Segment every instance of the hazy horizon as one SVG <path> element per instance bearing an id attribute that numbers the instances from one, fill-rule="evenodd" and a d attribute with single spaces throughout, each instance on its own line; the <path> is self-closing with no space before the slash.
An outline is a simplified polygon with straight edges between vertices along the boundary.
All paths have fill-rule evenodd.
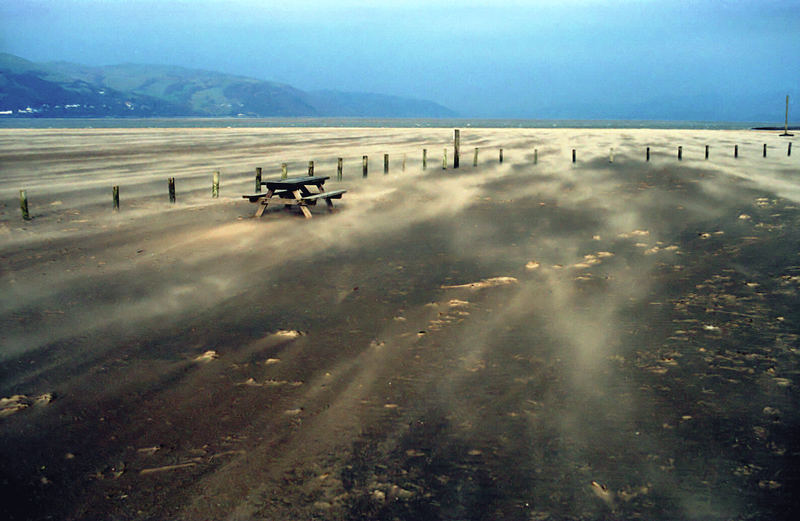
<path id="1" fill-rule="evenodd" d="M 163 64 L 223 72 L 290 84 L 304 90 L 331 89 L 412 97 L 439 102 L 467 118 L 647 119 L 729 121 L 783 121 L 784 95 L 791 95 L 790 121 L 798 92 L 800 12 L 795 1 L 702 3 L 575 0 L 530 2 L 504 1 L 488 6 L 481 2 L 395 1 L 374 5 L 361 1 L 300 1 L 286 7 L 252 0 L 212 1 L 20 0 L 0 6 L 0 50 L 37 62 L 68 61 L 92 66 L 125 63 Z"/>

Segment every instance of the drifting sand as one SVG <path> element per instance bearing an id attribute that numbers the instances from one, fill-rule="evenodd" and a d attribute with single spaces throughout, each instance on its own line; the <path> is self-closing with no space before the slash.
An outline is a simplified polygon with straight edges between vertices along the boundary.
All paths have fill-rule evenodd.
<path id="1" fill-rule="evenodd" d="M 797 156 L 786 157 L 786 137 L 745 131 L 462 129 L 461 169 L 440 168 L 443 147 L 452 161 L 451 130 L 438 129 L 128 129 L 124 130 L 0 130 L 0 256 L 0 399 L 0 482 L 9 519 L 607 519 L 777 519 L 795 509 L 800 464 L 798 379 L 800 181 Z M 296 175 L 314 159 L 317 174 L 335 176 L 336 156 L 344 157 L 344 180 L 327 186 L 349 190 L 332 215 L 317 207 L 310 222 L 281 209 L 254 220 L 254 206 L 239 196 L 252 190 L 254 167 L 263 166 L 265 179 L 279 175 L 281 161 Z M 26 188 L 33 220 L 20 220 L 17 197 Z M 166 177 L 176 177 L 178 204 L 167 204 Z M 222 171 L 221 197 L 210 199 L 212 171 Z M 122 209 L 111 213 L 111 187 L 120 184 Z M 370 155 L 370 176 L 361 179 L 361 155 Z M 391 173 L 383 176 L 383 153 L 390 153 Z M 421 149 L 428 148 L 428 170 L 421 170 Z M 479 167 L 472 168 L 473 147 L 480 147 Z"/>

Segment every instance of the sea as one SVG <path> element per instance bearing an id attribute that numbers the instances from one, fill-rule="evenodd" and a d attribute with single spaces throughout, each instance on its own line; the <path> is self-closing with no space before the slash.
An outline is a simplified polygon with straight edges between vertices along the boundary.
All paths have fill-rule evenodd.
<path id="1" fill-rule="evenodd" d="M 313 117 L 301 118 L 158 118 L 34 118 L 0 117 L 0 128 L 61 129 L 122 128 L 244 128 L 299 127 L 414 128 L 587 128 L 632 129 L 687 129 L 734 130 L 747 129 L 771 125 L 763 122 L 737 122 L 626 120 L 532 119 L 475 119 L 453 118 L 317 118 Z"/>

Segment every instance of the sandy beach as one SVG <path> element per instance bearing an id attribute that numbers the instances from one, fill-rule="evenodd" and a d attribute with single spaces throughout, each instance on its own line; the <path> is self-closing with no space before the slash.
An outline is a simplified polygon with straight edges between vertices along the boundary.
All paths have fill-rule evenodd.
<path id="1" fill-rule="evenodd" d="M 787 519 L 796 511 L 800 469 L 798 362 L 800 358 L 800 150 L 787 156 L 788 139 L 775 132 L 629 129 L 461 129 L 460 169 L 453 169 L 452 129 L 197 128 L 193 129 L 0 129 L 0 488 L 7 519 L 119 520 L 478 519 L 535 520 L 644 519 L 728 520 Z M 330 188 L 348 190 L 332 214 L 317 205 L 310 220 L 280 207 L 255 220 L 255 206 L 240 196 L 253 191 L 255 167 L 262 167 L 264 180 L 279 177 L 282 162 L 292 175 L 305 175 L 309 159 Z M 27 190 L 31 220 L 22 221 L 18 190 Z M 121 211 L 112 212 L 111 186 L 120 185 Z M 211 199 L 212 172 L 221 173 L 220 198 Z M 177 204 L 167 201 L 168 177 L 176 179 Z M 343 180 L 336 181 L 336 157 L 344 158 Z M 361 156 L 369 155 L 369 177 L 362 178 Z M 382 155 L 389 153 L 391 169 L 384 176 Z"/>

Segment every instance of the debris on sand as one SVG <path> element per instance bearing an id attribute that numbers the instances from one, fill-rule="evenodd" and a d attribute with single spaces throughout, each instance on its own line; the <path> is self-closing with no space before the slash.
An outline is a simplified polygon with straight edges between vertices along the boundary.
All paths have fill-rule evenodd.
<path id="1" fill-rule="evenodd" d="M 614 509 L 615 507 L 615 495 L 613 491 L 609 489 L 606 485 L 598 483 L 597 481 L 591 481 L 591 489 L 595 496 L 602 500 L 609 508 Z"/>
<path id="2" fill-rule="evenodd" d="M 32 406 L 43 406 L 49 404 L 53 399 L 53 393 L 46 393 L 35 397 L 31 397 L 24 395 L 16 395 L 6 398 L 0 398 L 0 418 L 9 416 Z"/>
<path id="3" fill-rule="evenodd" d="M 501 276 L 499 277 L 495 277 L 482 280 L 482 281 L 458 285 L 442 285 L 441 289 L 468 289 L 475 290 L 505 285 L 516 284 L 518 281 L 515 277 Z"/>
<path id="4" fill-rule="evenodd" d="M 213 350 L 208 350 L 194 359 L 194 361 L 198 363 L 207 363 L 212 361 L 218 358 L 218 353 Z"/>

